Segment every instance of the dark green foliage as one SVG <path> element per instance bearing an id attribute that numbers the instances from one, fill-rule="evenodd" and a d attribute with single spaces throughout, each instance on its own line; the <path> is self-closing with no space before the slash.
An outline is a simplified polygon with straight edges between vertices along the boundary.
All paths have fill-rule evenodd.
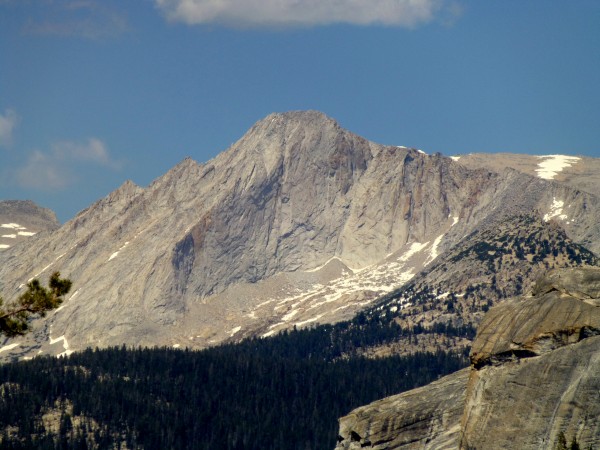
<path id="1" fill-rule="evenodd" d="M 441 352 L 373 359 L 358 357 L 338 358 L 342 349 L 354 345 L 339 344 L 344 340 L 335 327 L 322 327 L 310 330 L 291 331 L 268 339 L 254 339 L 197 352 L 166 349 L 124 349 L 89 350 L 63 358 L 37 358 L 31 361 L 0 366 L 0 432 L 10 426 L 19 427 L 15 436 L 1 435 L 2 448 L 116 448 L 174 449 L 247 450 L 297 450 L 334 448 L 337 431 L 337 419 L 354 408 L 380 398 L 428 383 L 467 364 L 466 355 Z M 72 414 L 62 413 L 59 432 L 52 435 L 42 427 L 41 414 L 51 406 L 68 403 L 72 404 Z"/>
<path id="2" fill-rule="evenodd" d="M 70 290 L 72 283 L 69 279 L 60 279 L 60 272 L 56 272 L 51 275 L 48 288 L 43 287 L 37 279 L 34 279 L 27 284 L 27 290 L 19 297 L 17 302 L 8 306 L 7 310 L 1 309 L 4 300 L 0 297 L 0 333 L 8 337 L 12 337 L 25 334 L 29 329 L 29 320 L 32 316 L 36 316 L 44 317 L 47 311 L 57 308 L 62 302 L 63 298 Z"/>

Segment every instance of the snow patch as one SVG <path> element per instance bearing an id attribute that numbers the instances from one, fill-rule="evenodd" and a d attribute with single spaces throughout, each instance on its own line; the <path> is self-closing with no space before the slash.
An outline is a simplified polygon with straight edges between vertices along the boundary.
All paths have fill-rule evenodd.
<path id="1" fill-rule="evenodd" d="M 242 327 L 241 326 L 237 326 L 229 331 L 229 335 L 232 337 L 242 329 Z"/>
<path id="2" fill-rule="evenodd" d="M 450 156 L 451 159 L 455 161 L 460 161 L 458 160 L 462 157 L 458 156 Z"/>
<path id="3" fill-rule="evenodd" d="M 107 262 L 113 259 L 118 256 L 119 252 L 125 248 L 129 243 L 129 241 L 127 241 L 126 243 L 115 252 L 108 258 Z"/>
<path id="4" fill-rule="evenodd" d="M 568 215 L 564 214 L 562 209 L 564 205 L 564 202 L 553 197 L 553 202 L 548 213 L 544 215 L 543 219 L 546 223 L 553 218 L 557 217 L 562 220 L 568 219 Z"/>
<path id="5" fill-rule="evenodd" d="M 539 162 L 536 171 L 540 178 L 550 180 L 555 178 L 555 176 L 565 168 L 570 166 L 581 159 L 576 157 L 561 155 L 547 155 L 545 156 L 538 156 L 542 161 Z"/>
<path id="6" fill-rule="evenodd" d="M 18 236 L 15 234 L 9 234 L 7 235 L 2 235 L 2 238 L 9 238 L 14 239 Z"/>
<path id="7" fill-rule="evenodd" d="M 4 244 L 0 244 L 0 249 L 3 249 L 10 248 L 10 245 Z"/>
<path id="8" fill-rule="evenodd" d="M 32 281 L 32 280 L 36 278 L 44 272 L 60 259 L 66 254 L 64 253 L 60 255 L 53 261 L 53 262 L 49 264 L 27 281 L 28 283 Z"/>
<path id="9" fill-rule="evenodd" d="M 428 155 L 427 154 L 427 153 L 422 150 L 418 149 L 416 149 L 417 151 L 418 152 L 422 154 Z"/>
<path id="10" fill-rule="evenodd" d="M 359 303 L 360 306 L 368 305 L 379 296 L 390 292 L 410 280 L 415 274 L 409 262 L 415 255 L 423 251 L 430 243 L 423 243 L 415 242 L 406 246 L 404 252 L 397 258 L 379 265 L 373 265 L 351 273 L 345 272 L 338 278 L 326 285 L 316 284 L 305 290 L 297 289 L 288 293 L 285 297 L 278 299 L 276 304 L 272 306 L 274 312 L 281 311 L 282 315 L 277 323 L 270 325 L 266 333 L 261 337 L 267 337 L 272 335 L 282 328 L 288 328 L 292 323 L 292 319 L 298 320 L 292 325 L 301 326 L 317 321 L 327 314 L 356 305 L 346 303 L 345 299 L 350 295 L 361 292 L 369 292 L 369 298 Z M 328 304 L 334 304 L 334 308 L 328 308 L 328 312 L 321 312 L 318 308 Z M 274 301 L 270 300 L 262 303 L 253 309 L 252 314 L 262 307 Z M 310 311 L 314 311 L 313 315 L 306 314 Z"/>
<path id="11" fill-rule="evenodd" d="M 0 227 L 3 228 L 20 229 L 25 229 L 25 228 L 18 224 L 14 223 L 8 223 L 6 224 L 1 224 Z"/>
<path id="12" fill-rule="evenodd" d="M 35 232 L 19 231 L 18 230 L 18 235 L 21 236 L 32 236 L 36 234 Z"/>
<path id="13" fill-rule="evenodd" d="M 425 262 L 425 267 L 438 257 L 438 253 L 437 249 L 442 240 L 445 235 L 446 234 L 441 234 L 441 235 L 437 237 L 434 241 L 429 253 L 429 256 Z"/>
<path id="14" fill-rule="evenodd" d="M 13 344 L 6 345 L 1 348 L 0 349 L 0 353 L 5 352 L 3 351 L 8 351 L 14 348 L 15 348 L 21 344 L 19 343 L 11 343 Z"/>
<path id="15" fill-rule="evenodd" d="M 180 347 L 181 345 L 179 344 L 175 344 L 171 347 L 175 349 L 181 348 Z"/>
<path id="16" fill-rule="evenodd" d="M 429 256 L 425 262 L 425 266 L 426 266 L 436 259 L 439 255 L 438 251 L 438 247 L 445 235 L 445 233 L 443 233 L 435 239 L 431 247 L 429 254 Z M 457 224 L 459 220 L 459 216 L 454 216 L 453 221 L 450 227 L 452 227 Z"/>
<path id="17" fill-rule="evenodd" d="M 49 336 L 50 345 L 57 343 L 62 340 L 63 342 L 63 347 L 64 351 L 56 355 L 57 358 L 64 356 L 69 356 L 75 351 L 71 350 L 70 350 L 68 342 L 65 336 L 65 335 L 60 336 L 60 337 L 53 339 Z"/>

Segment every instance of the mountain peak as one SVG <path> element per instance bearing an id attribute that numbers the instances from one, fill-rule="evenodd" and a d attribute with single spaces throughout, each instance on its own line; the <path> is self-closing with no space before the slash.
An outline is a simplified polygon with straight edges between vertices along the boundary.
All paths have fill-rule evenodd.
<path id="1" fill-rule="evenodd" d="M 306 125 L 307 124 L 313 123 L 321 125 L 325 123 L 333 123 L 338 124 L 335 120 L 324 113 L 316 110 L 292 110 L 294 111 L 280 112 L 273 112 L 256 124 L 260 124 L 264 122 L 269 123 L 276 121 L 288 123 L 294 123 Z"/>

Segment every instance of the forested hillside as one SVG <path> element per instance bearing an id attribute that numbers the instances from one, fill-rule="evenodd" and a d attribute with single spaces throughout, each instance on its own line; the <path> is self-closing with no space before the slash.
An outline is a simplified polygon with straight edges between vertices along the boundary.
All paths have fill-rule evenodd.
<path id="1" fill-rule="evenodd" d="M 355 322 L 290 332 L 268 339 L 254 339 L 197 352 L 184 350 L 111 348 L 103 350 L 90 350 L 59 359 L 47 357 L 0 366 L 0 430 L 1 448 L 12 449 L 48 448 L 97 448 L 293 450 L 326 449 L 335 447 L 338 417 L 358 406 L 382 397 L 420 386 L 465 366 L 468 360 L 464 354 L 437 352 L 373 359 L 353 356 L 352 348 L 365 340 L 386 340 L 384 329 L 378 338 L 374 326 L 369 326 L 359 318 Z M 351 330 L 372 328 L 362 339 Z"/>

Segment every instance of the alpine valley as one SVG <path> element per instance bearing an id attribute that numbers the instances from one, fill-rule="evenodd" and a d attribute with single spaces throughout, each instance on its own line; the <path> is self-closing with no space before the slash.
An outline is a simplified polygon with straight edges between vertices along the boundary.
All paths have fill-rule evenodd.
<path id="1" fill-rule="evenodd" d="M 463 408 L 485 389 L 481 377 L 497 369 L 471 355 L 473 373 L 465 369 L 450 379 L 435 379 L 469 364 L 466 356 L 472 347 L 489 356 L 497 353 L 492 344 L 475 335 L 481 322 L 494 329 L 499 342 L 512 342 L 499 331 L 509 314 L 500 308 L 539 289 L 539 278 L 548 272 L 569 274 L 600 263 L 600 159 L 558 155 L 536 156 L 509 154 L 429 155 L 417 149 L 373 143 L 340 127 L 336 121 L 315 110 L 272 114 L 255 124 L 238 142 L 209 162 L 199 163 L 189 157 L 145 188 L 127 182 L 58 228 L 53 217 L 44 222 L 12 214 L 11 203 L 0 203 L 1 227 L 19 231 L 35 229 L 36 233 L 0 250 L 0 291 L 5 299 L 15 298 L 32 277 L 45 281 L 54 270 L 73 280 L 73 289 L 59 309 L 33 322 L 31 334 L 0 343 L 0 357 L 6 362 L 33 358 L 38 355 L 81 355 L 81 366 L 94 349 L 162 347 L 178 349 L 232 348 L 233 344 L 259 346 L 296 336 L 313 336 L 314 347 L 307 354 L 346 365 L 358 357 L 380 364 L 388 357 L 408 358 L 436 355 L 436 360 L 420 360 L 421 367 L 445 367 L 423 380 L 370 392 L 344 405 L 338 416 L 379 397 L 435 380 L 432 390 L 417 399 L 440 395 L 460 399 L 453 405 L 434 405 L 432 410 L 449 407 L 452 431 L 447 437 L 437 424 L 432 435 L 407 433 L 411 418 L 392 424 L 376 415 L 399 404 L 417 408 L 414 392 L 380 406 L 369 406 L 342 419 L 338 448 L 436 448 L 435 439 L 451 448 L 490 448 L 474 431 L 486 417 L 470 415 L 462 425 L 468 434 L 462 441 L 457 437 Z M 547 435 L 534 442 L 555 442 L 560 428 L 551 428 Z M 221 448 L 283 448 L 264 443 L 253 447 L 246 443 Z M 284 436 L 292 448 L 317 448 Z M 391 379 L 383 367 L 368 369 Z M 585 442 L 593 444 L 598 433 L 589 432 Z M 304 344 L 286 347 L 301 353 Z M 596 327 L 577 322 L 578 330 Z M 48 414 L 54 404 L 39 407 Z"/>

